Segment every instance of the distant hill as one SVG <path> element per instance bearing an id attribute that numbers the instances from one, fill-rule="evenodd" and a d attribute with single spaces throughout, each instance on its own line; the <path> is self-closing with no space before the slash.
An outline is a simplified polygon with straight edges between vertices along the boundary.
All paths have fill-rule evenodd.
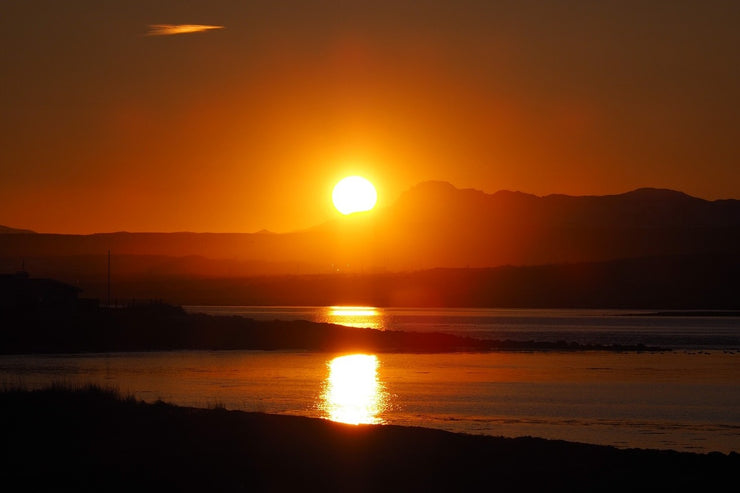
<path id="1" fill-rule="evenodd" d="M 346 273 L 206 278 L 187 275 L 115 277 L 112 290 L 114 298 L 123 301 L 134 299 L 163 299 L 169 302 L 188 305 L 330 306 L 334 305 L 420 307 L 579 308 L 678 309 L 740 310 L 740 253 L 732 255 L 698 255 L 649 257 L 601 262 L 512 267 L 435 269 L 396 273 Z M 104 298 L 106 294 L 105 275 L 79 282 L 84 296 Z"/>
<path id="2" fill-rule="evenodd" d="M 428 182 L 419 185 L 405 194 L 378 218 L 376 234 L 384 239 L 386 249 L 383 253 L 397 263 L 393 267 L 417 263 L 418 268 L 449 267 L 487 267 L 501 265 L 535 265 L 570 262 L 587 262 L 646 256 L 705 253 L 730 253 L 740 251 L 740 200 L 727 200 L 710 202 L 670 190 L 642 189 L 619 195 L 574 197 L 559 195 L 539 197 L 518 192 L 501 191 L 493 194 L 472 190 L 459 190 L 446 183 Z"/>
<path id="3" fill-rule="evenodd" d="M 392 205 L 372 212 L 338 218 L 307 230 L 285 234 L 141 233 L 113 233 L 86 235 L 0 234 L 0 271 L 14 271 L 22 257 L 32 274 L 75 280 L 105 276 L 107 250 L 113 252 L 113 273 L 120 277 L 161 276 L 230 277 L 341 272 L 352 273 L 413 271 L 437 268 L 486 268 L 506 265 L 521 266 L 608 261 L 625 258 L 674 255 L 715 255 L 740 253 L 740 200 L 708 201 L 670 190 L 641 189 L 618 195 L 577 197 L 558 195 L 540 197 L 519 192 L 502 191 L 490 194 L 470 189 L 460 190 L 445 182 L 424 182 L 407 191 Z"/>
<path id="4" fill-rule="evenodd" d="M 34 234 L 35 232 L 31 230 L 23 229 L 18 229 L 0 225 L 0 234 Z"/>

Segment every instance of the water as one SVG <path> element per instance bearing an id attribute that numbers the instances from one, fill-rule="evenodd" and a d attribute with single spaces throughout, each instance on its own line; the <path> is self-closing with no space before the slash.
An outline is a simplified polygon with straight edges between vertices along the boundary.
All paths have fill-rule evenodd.
<path id="1" fill-rule="evenodd" d="M 573 340 L 565 335 L 579 336 L 579 342 L 634 341 L 635 333 L 646 341 L 663 340 L 675 350 L 657 353 L 611 352 L 555 352 L 349 355 L 305 352 L 201 351 L 101 354 L 0 356 L 0 384 L 39 387 L 55 381 L 111 385 L 147 401 L 163 400 L 186 406 L 206 407 L 221 405 L 231 409 L 309 416 L 354 423 L 398 424 L 439 428 L 451 431 L 506 436 L 532 436 L 611 445 L 702 452 L 740 451 L 740 357 L 737 318 L 626 316 L 623 312 L 516 310 L 385 310 L 364 307 L 306 308 L 189 307 L 224 314 L 238 313 L 261 319 L 307 319 L 348 323 L 382 329 L 433 330 L 500 338 L 502 332 L 521 339 Z"/>

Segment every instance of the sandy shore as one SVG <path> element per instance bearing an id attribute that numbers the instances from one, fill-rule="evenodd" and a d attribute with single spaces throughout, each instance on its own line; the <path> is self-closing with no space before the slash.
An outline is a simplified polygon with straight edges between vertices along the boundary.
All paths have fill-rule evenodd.
<path id="1" fill-rule="evenodd" d="M 24 491 L 363 491 L 455 491 L 477 489 L 509 491 L 708 491 L 733 478 L 740 467 L 740 455 L 714 453 L 705 455 L 649 450 L 628 450 L 531 438 L 510 439 L 456 434 L 436 430 L 390 426 L 353 426 L 306 418 L 214 409 L 207 410 L 178 407 L 162 403 L 147 404 L 100 389 L 76 390 L 54 389 L 41 391 L 7 391 L 0 394 L 0 421 L 4 424 L 0 473 L 4 484 L 21 484 Z"/>

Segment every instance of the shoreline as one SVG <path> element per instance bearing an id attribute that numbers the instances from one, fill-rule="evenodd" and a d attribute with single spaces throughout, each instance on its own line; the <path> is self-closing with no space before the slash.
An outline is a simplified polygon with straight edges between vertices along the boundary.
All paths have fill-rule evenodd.
<path id="1" fill-rule="evenodd" d="M 383 331 L 301 320 L 279 321 L 261 321 L 234 315 L 209 315 L 201 313 L 188 313 L 182 307 L 160 303 L 112 309 L 105 308 L 71 313 L 23 312 L 0 312 L 0 354 L 42 354 L 149 351 L 169 350 L 291 350 L 328 351 L 367 351 L 379 353 L 428 353 L 518 351 L 642 351 L 646 352 L 669 351 L 671 349 L 638 344 L 618 345 L 583 344 L 570 341 L 539 341 L 489 340 L 437 332 Z"/>
<path id="2" fill-rule="evenodd" d="M 179 406 L 207 408 L 218 402 L 228 409 L 323 418 L 343 412 L 345 402 L 377 403 L 379 407 L 359 408 L 360 421 L 442 429 L 449 431 L 511 437 L 533 436 L 628 448 L 648 448 L 694 452 L 740 452 L 739 420 L 736 408 L 740 353 L 729 354 L 722 351 L 702 353 L 528 352 L 417 354 L 365 354 L 363 365 L 351 370 L 341 382 L 356 382 L 359 387 L 333 392 L 332 382 L 339 383 L 340 373 L 332 370 L 335 360 L 352 353 L 322 353 L 303 351 L 197 351 L 0 356 L 0 382 L 37 389 L 56 383 L 113 386 L 149 403 L 161 399 Z"/>
<path id="3" fill-rule="evenodd" d="M 224 410 L 180 407 L 160 402 L 147 404 L 99 387 L 75 389 L 57 387 L 36 391 L 6 389 L 0 393 L 0 422 L 5 423 L 5 456 L 0 468 L 8 485 L 18 478 L 26 488 L 123 491 L 134 487 L 148 491 L 291 490 L 298 488 L 329 491 L 430 490 L 493 487 L 521 491 L 618 491 L 648 489 L 683 491 L 700 491 L 733 479 L 740 464 L 740 455 L 714 452 L 706 454 L 642 449 L 627 449 L 535 438 L 507 438 L 459 434 L 431 429 L 384 425 L 345 425 L 321 419 Z"/>

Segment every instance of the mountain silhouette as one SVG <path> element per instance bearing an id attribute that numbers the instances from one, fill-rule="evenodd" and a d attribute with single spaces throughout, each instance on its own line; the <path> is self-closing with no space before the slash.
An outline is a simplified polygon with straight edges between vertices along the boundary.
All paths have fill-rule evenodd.
<path id="1" fill-rule="evenodd" d="M 18 229 L 0 225 L 0 235 L 5 234 L 34 234 L 35 232 L 31 230 L 23 229 Z"/>
<path id="2" fill-rule="evenodd" d="M 392 207 L 378 213 L 375 233 L 388 249 L 382 253 L 397 262 L 392 268 L 403 268 L 405 264 L 417 262 L 421 268 L 443 267 L 487 267 L 501 265 L 532 265 L 571 262 L 599 261 L 642 256 L 708 253 L 728 253 L 740 251 L 740 200 L 707 201 L 669 190 L 641 189 L 619 195 L 574 197 L 561 195 L 539 197 L 519 192 L 501 191 L 490 195 L 476 190 L 459 190 L 447 183 L 426 182 L 406 192 Z"/>
<path id="3" fill-rule="evenodd" d="M 86 235 L 16 234 L 22 230 L 0 228 L 0 271 L 15 271 L 22 258 L 34 275 L 54 276 L 61 273 L 68 279 L 99 277 L 105 271 L 107 250 L 112 251 L 116 276 L 165 276 L 239 277 L 256 275 L 330 273 L 394 272 L 441 268 L 486 268 L 506 265 L 519 266 L 608 261 L 617 259 L 670 255 L 715 255 L 740 253 L 740 200 L 705 201 L 676 191 L 644 188 L 613 196 L 578 196 L 552 195 L 541 197 L 520 192 L 502 191 L 490 194 L 470 189 L 458 189 L 446 182 L 426 182 L 413 187 L 387 208 L 337 218 L 307 230 L 283 234 L 199 233 L 109 233 Z"/>

